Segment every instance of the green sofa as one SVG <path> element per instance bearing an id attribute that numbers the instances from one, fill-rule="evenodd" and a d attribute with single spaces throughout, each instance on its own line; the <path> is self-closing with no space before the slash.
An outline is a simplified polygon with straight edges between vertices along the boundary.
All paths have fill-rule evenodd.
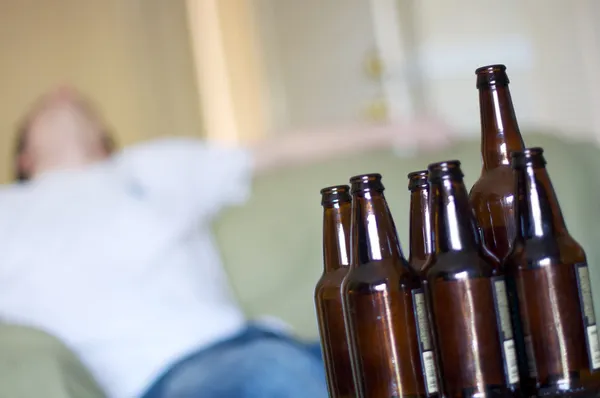
<path id="1" fill-rule="evenodd" d="M 84 368 L 79 359 L 58 340 L 44 332 L 23 326 L 2 324 L 0 328 L 0 398 L 105 398 L 104 394 L 88 370 Z"/>
<path id="2" fill-rule="evenodd" d="M 350 176 L 363 173 L 378 172 L 382 174 L 388 202 L 395 219 L 405 255 L 408 255 L 408 233 L 409 193 L 407 189 L 407 173 L 425 168 L 429 163 L 442 160 L 457 159 L 462 162 L 468 188 L 479 176 L 481 167 L 479 138 L 458 143 L 440 152 L 399 158 L 390 151 L 368 153 L 334 160 L 294 170 L 282 170 L 255 180 L 252 199 L 245 206 L 228 210 L 216 225 L 216 231 L 228 273 L 241 302 L 249 316 L 274 315 L 290 323 L 301 337 L 317 338 L 317 331 L 313 300 L 313 289 L 322 271 L 321 223 L 322 219 L 319 190 L 327 185 L 346 184 Z M 550 173 L 570 231 L 586 250 L 593 280 L 596 309 L 600 311 L 600 240 L 600 228 L 596 227 L 600 219 L 600 179 L 597 175 L 600 151 L 588 143 L 569 143 L 549 135 L 524 135 L 527 146 L 544 146 Z"/>
<path id="3" fill-rule="evenodd" d="M 244 206 L 227 210 L 215 225 L 215 230 L 230 279 L 248 316 L 253 318 L 266 315 L 279 317 L 290 324 L 299 337 L 317 339 L 317 332 L 313 301 L 313 288 L 322 271 L 320 190 L 323 186 L 346 183 L 351 175 L 370 172 L 382 173 L 388 200 L 395 218 L 403 248 L 407 255 L 409 198 L 406 174 L 411 171 L 425 168 L 432 161 L 454 159 L 462 160 L 468 186 L 474 182 L 480 171 L 479 138 L 458 143 L 440 152 L 399 158 L 390 151 L 374 152 L 325 162 L 308 167 L 278 171 L 255 181 L 252 199 Z M 99 398 L 103 396 L 89 374 L 69 351 L 60 342 L 44 333 L 16 326 L 0 325 L 0 397 L 21 398 Z M 525 135 L 528 146 L 541 146 L 545 148 L 551 176 L 571 232 L 587 251 L 597 312 L 600 308 L 600 238 L 600 230 L 596 227 L 600 214 L 600 178 L 597 174 L 600 153 L 594 145 L 583 143 L 569 143 L 549 135 Z"/>

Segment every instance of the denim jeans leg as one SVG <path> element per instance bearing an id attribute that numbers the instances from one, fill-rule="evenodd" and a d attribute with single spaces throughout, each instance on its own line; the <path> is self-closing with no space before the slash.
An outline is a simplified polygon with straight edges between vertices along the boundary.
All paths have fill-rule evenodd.
<path id="1" fill-rule="evenodd" d="M 323 361 L 322 350 L 321 344 L 317 342 L 318 343 L 306 343 L 305 345 L 307 350 L 311 353 L 317 358 Z"/>
<path id="2" fill-rule="evenodd" d="M 211 350 L 203 355 L 192 356 L 179 366 L 161 382 L 161 386 L 144 398 L 315 398 L 328 398 L 323 363 L 319 356 L 305 345 L 291 340 L 271 337 L 264 337 L 237 344 L 225 345 L 219 349 Z"/>

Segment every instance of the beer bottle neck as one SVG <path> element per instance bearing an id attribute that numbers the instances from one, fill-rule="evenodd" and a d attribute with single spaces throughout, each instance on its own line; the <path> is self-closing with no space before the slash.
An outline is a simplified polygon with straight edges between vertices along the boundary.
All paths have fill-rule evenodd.
<path id="1" fill-rule="evenodd" d="M 352 266 L 359 266 L 377 261 L 395 258 L 403 258 L 394 222 L 385 198 L 382 192 L 371 190 L 369 191 L 361 191 L 354 193 L 352 207 L 353 207 L 351 228 L 352 238 Z"/>
<path id="2" fill-rule="evenodd" d="M 324 208 L 323 225 L 323 251 L 325 272 L 330 272 L 343 267 L 348 267 L 350 263 L 349 258 L 350 241 L 349 243 L 351 214 L 351 202 L 340 202 Z"/>
<path id="3" fill-rule="evenodd" d="M 429 193 L 428 189 L 418 189 L 411 192 L 410 207 L 410 229 L 409 240 L 410 246 L 409 263 L 414 266 L 419 266 L 425 263 L 432 250 L 431 217 L 431 212 L 429 200 Z"/>
<path id="4" fill-rule="evenodd" d="M 517 189 L 518 195 L 517 212 L 519 231 L 518 238 L 524 239 L 545 238 L 563 236 L 568 234 L 564 218 L 548 173 L 545 167 L 536 167 L 532 165 L 528 165 L 523 168 L 515 171 L 517 175 Z"/>
<path id="5" fill-rule="evenodd" d="M 468 195 L 464 184 L 462 181 L 445 178 L 437 181 L 431 185 L 432 205 L 432 212 L 433 216 L 435 253 L 460 252 L 479 251 L 479 241 L 477 229 L 473 213 L 468 200 Z"/>
<path id="6" fill-rule="evenodd" d="M 510 152 L 524 150 L 524 143 L 519 128 L 510 92 L 508 85 L 491 85 L 479 88 L 480 119 L 481 117 L 481 150 L 484 170 L 490 170 L 503 165 L 510 166 Z"/>

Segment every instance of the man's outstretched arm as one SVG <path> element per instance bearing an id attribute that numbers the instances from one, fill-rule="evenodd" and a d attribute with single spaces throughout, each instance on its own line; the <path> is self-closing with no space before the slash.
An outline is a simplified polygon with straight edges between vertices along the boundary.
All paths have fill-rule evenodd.
<path id="1" fill-rule="evenodd" d="M 349 128 L 327 128 L 293 132 L 286 133 L 265 139 L 250 146 L 254 160 L 254 172 L 258 174 L 284 167 L 294 167 L 321 161 L 330 158 L 368 151 L 388 148 L 398 151 L 425 151 L 438 149 L 449 144 L 451 137 L 450 131 L 446 125 L 437 121 L 427 119 L 404 124 L 392 125 L 356 126 Z"/>

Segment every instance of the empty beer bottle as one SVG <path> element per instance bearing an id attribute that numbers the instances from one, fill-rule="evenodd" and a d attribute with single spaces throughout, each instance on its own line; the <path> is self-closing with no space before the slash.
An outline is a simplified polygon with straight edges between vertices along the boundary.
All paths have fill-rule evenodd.
<path id="1" fill-rule="evenodd" d="M 507 277 L 514 280 L 517 289 L 519 306 L 530 367 L 531 376 L 536 376 L 539 384 L 538 396 L 596 396 L 600 382 L 600 352 L 587 263 L 584 250 L 569 234 L 553 187 L 545 166 L 542 148 L 531 148 L 513 154 L 512 164 L 516 174 L 517 197 L 518 231 L 513 250 L 505 262 Z"/>
<path id="2" fill-rule="evenodd" d="M 410 250 L 408 262 L 411 267 L 419 273 L 421 272 L 432 249 L 431 234 L 431 216 L 429 199 L 428 170 L 410 172 L 407 177 L 409 178 L 408 188 L 411 194 L 410 203 L 410 218 L 409 241 Z"/>
<path id="3" fill-rule="evenodd" d="M 477 81 L 476 85 L 479 92 L 480 117 L 481 125 L 481 152 L 483 165 L 480 177 L 473 186 L 470 193 L 470 199 L 479 225 L 482 230 L 484 244 L 499 260 L 503 260 L 509 252 L 516 233 L 514 210 L 514 187 L 512 170 L 510 164 L 510 152 L 524 149 L 524 145 L 517 121 L 509 88 L 509 82 L 505 65 L 490 65 L 476 69 Z"/>
<path id="4" fill-rule="evenodd" d="M 322 199 L 321 203 L 324 209 L 323 222 L 323 248 L 324 270 L 323 274 L 315 288 L 315 302 L 322 349 L 324 358 L 329 392 L 331 398 L 355 398 L 352 372 L 343 314 L 341 288 L 342 281 L 347 273 L 349 265 L 349 241 L 351 214 L 351 203 L 350 188 L 347 184 L 325 188 L 321 190 Z"/>
<path id="5" fill-rule="evenodd" d="M 379 173 L 351 177 L 352 207 L 351 244 L 352 261 L 350 269 L 343 283 L 344 306 L 352 356 L 357 396 L 363 398 L 419 397 L 436 396 L 437 389 L 436 369 L 424 295 L 418 275 L 410 268 L 402 253 L 393 219 L 384 196 L 384 188 Z"/>
<path id="6" fill-rule="evenodd" d="M 475 222 L 464 183 L 459 160 L 429 164 L 429 176 L 433 222 L 434 250 L 424 270 L 426 278 L 433 325 L 436 337 L 444 394 L 448 397 L 509 397 L 519 393 L 519 381 L 513 337 L 504 279 L 484 255 L 479 240 Z"/>

